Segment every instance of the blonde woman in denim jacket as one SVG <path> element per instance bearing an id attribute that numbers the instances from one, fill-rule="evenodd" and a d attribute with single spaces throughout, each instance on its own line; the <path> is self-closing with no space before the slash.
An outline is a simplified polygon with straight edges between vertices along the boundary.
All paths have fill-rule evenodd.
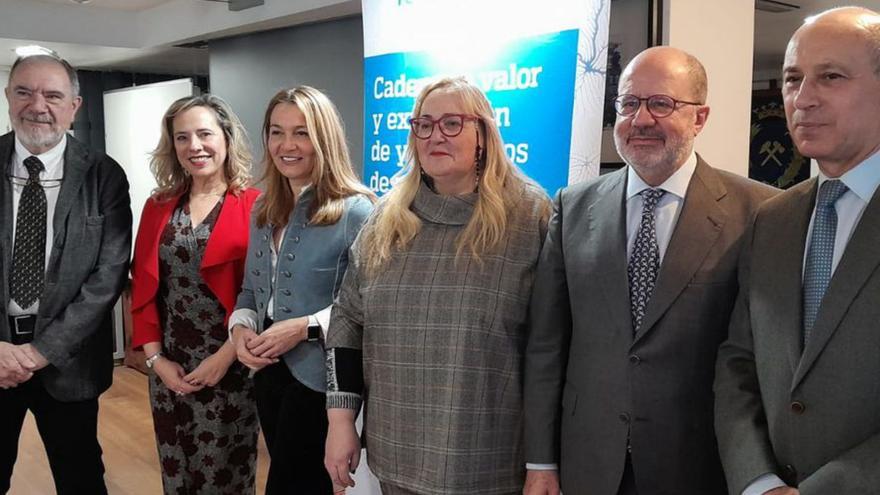
<path id="1" fill-rule="evenodd" d="M 326 385 L 323 340 L 331 306 L 348 264 L 348 249 L 372 209 L 374 195 L 358 181 L 351 167 L 341 120 L 335 107 L 325 95 L 313 88 L 302 86 L 278 92 L 269 102 L 263 126 L 265 192 L 254 207 L 244 279 L 241 292 L 228 326 L 240 361 L 253 370 L 258 413 L 271 459 L 265 494 L 298 493 L 320 494 L 334 491 L 323 464 L 326 433 L 325 394 Z"/>

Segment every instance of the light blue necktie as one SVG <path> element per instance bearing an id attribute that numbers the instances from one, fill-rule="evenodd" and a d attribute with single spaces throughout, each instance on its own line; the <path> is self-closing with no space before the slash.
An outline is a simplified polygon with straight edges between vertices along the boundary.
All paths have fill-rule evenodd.
<path id="1" fill-rule="evenodd" d="M 835 208 L 836 201 L 848 190 L 847 186 L 838 180 L 827 180 L 822 185 L 818 194 L 815 216 L 809 246 L 806 257 L 803 284 L 803 342 L 805 348 L 808 342 L 823 298 L 832 276 L 832 264 L 837 225 L 837 214 Z"/>
<path id="2" fill-rule="evenodd" d="M 647 305 L 652 295 L 660 266 L 660 256 L 655 224 L 655 208 L 666 191 L 658 189 L 646 189 L 640 192 L 643 202 L 640 225 L 634 244 L 627 269 L 633 329 L 634 334 L 638 331 L 646 311 Z"/>

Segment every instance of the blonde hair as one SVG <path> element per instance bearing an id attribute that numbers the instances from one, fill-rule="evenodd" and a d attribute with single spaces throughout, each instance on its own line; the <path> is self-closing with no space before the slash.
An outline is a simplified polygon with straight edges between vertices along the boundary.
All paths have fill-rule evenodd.
<path id="1" fill-rule="evenodd" d="M 188 191 L 191 186 L 192 179 L 177 158 L 173 137 L 173 121 L 177 116 L 190 109 L 197 107 L 207 108 L 212 112 L 225 137 L 227 150 L 227 156 L 224 166 L 224 174 L 230 191 L 237 195 L 249 186 L 251 181 L 250 168 L 252 160 L 246 131 L 238 118 L 227 103 L 218 96 L 206 94 L 198 96 L 185 97 L 173 102 L 164 115 L 162 121 L 161 136 L 156 148 L 151 153 L 150 167 L 157 183 L 152 195 L 160 200 L 166 200 Z"/>
<path id="2" fill-rule="evenodd" d="M 489 101 L 480 89 L 460 77 L 441 79 L 426 86 L 418 96 L 413 111 L 413 117 L 419 117 L 426 97 L 435 91 L 455 95 L 460 99 L 463 112 L 475 115 L 479 118 L 478 133 L 482 138 L 482 152 L 475 165 L 478 169 L 478 197 L 472 217 L 456 241 L 456 257 L 460 259 L 466 251 L 479 262 L 482 254 L 491 251 L 503 241 L 508 225 L 508 213 L 512 211 L 525 186 L 539 187 L 521 172 L 506 156 L 502 140 Z M 421 229 L 421 220 L 409 209 L 419 189 L 423 172 L 416 149 L 416 138 L 410 131 L 406 157 L 410 167 L 382 201 L 382 206 L 362 232 L 361 251 L 369 274 L 374 274 L 383 268 L 390 259 L 393 251 L 405 249 Z"/>
<path id="3" fill-rule="evenodd" d="M 345 198 L 357 194 L 362 194 L 374 201 L 376 196 L 359 181 L 352 168 L 342 120 L 334 104 L 320 90 L 307 86 L 299 86 L 280 91 L 272 97 L 265 112 L 262 130 L 264 153 L 263 157 L 265 192 L 256 206 L 256 224 L 260 227 L 270 224 L 277 227 L 286 225 L 295 204 L 295 198 L 286 179 L 274 165 L 268 147 L 268 142 L 272 113 L 279 104 L 286 103 L 295 105 L 303 114 L 309 139 L 315 151 L 315 164 L 311 173 L 311 181 L 315 196 L 308 213 L 309 222 L 314 225 L 330 225 L 336 223 L 343 215 Z"/>

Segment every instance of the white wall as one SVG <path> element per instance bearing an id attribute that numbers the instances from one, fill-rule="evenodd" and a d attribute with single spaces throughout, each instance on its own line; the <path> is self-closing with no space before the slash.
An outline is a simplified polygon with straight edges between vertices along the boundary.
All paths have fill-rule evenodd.
<path id="1" fill-rule="evenodd" d="M 0 96 L 0 135 L 5 134 L 11 130 L 8 115 L 8 103 L 5 96 Z M 3 66 L 0 70 L 0 87 L 5 89 L 8 83 L 9 69 Z"/>
<path id="2" fill-rule="evenodd" d="M 697 57 L 705 66 L 708 74 L 710 115 L 706 127 L 696 141 L 696 149 L 712 166 L 748 176 L 750 114 L 752 85 L 752 68 L 754 37 L 754 3 L 745 1 L 717 0 L 677 0 L 664 2 L 664 44 L 683 49 Z"/>

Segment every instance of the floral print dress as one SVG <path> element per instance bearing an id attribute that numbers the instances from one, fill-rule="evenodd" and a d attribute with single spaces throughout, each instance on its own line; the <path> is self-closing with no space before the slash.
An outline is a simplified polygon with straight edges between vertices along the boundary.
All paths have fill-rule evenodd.
<path id="1" fill-rule="evenodd" d="M 169 390 L 155 374 L 150 379 L 150 395 L 165 494 L 183 495 L 204 494 L 255 494 L 255 472 L 258 423 L 252 384 L 245 367 L 236 361 L 216 387 L 206 387 L 196 393 L 180 396 Z M 160 238 L 159 249 L 159 269 L 160 273 L 159 304 L 163 332 L 162 349 L 167 358 L 179 364 L 189 373 L 224 344 L 228 337 L 224 322 L 224 309 L 202 278 L 199 270 L 207 242 L 222 207 L 222 198 L 202 223 L 193 229 L 188 204 L 184 199 L 174 211 Z"/>

